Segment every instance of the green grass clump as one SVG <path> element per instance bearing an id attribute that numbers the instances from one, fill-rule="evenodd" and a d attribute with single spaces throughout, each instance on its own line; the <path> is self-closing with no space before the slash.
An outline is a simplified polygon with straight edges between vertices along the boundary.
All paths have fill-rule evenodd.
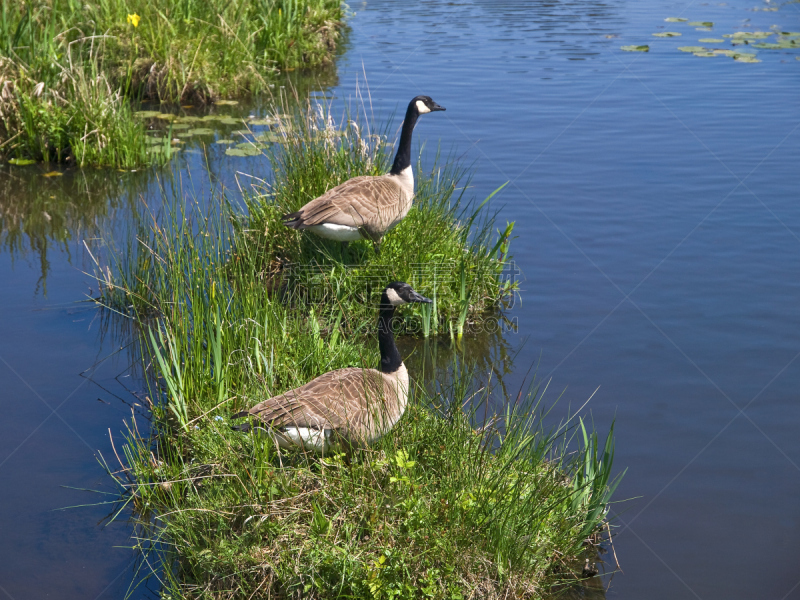
<path id="1" fill-rule="evenodd" d="M 614 483 L 609 478 L 613 457 L 612 435 L 602 444 L 577 419 L 547 430 L 541 417 L 541 394 L 534 389 L 526 401 L 512 404 L 477 387 L 469 370 L 457 365 L 432 386 L 419 385 L 400 424 L 372 448 L 322 458 L 274 448 L 270 438 L 231 431 L 229 415 L 336 368 L 352 366 L 374 367 L 380 362 L 375 334 L 377 295 L 390 280 L 406 279 L 422 294 L 437 298 L 437 308 L 426 316 L 409 305 L 400 312 L 404 330 L 436 334 L 495 311 L 507 291 L 500 278 L 511 226 L 494 239 L 487 205 L 469 209 L 459 189 L 456 167 L 417 171 L 418 197 L 409 217 L 386 237 L 380 257 L 366 241 L 345 249 L 288 230 L 277 221 L 281 213 L 349 176 L 384 170 L 387 158 L 382 136 L 364 136 L 355 124 L 334 136 L 334 128 L 302 115 L 281 127 L 287 143 L 271 152 L 275 179 L 268 189 L 247 196 L 246 211 L 216 193 L 205 214 L 178 189 L 165 192 L 164 213 L 135 234 L 113 268 L 101 270 L 102 304 L 129 317 L 140 345 L 153 418 L 148 436 L 130 422 L 117 477 L 140 523 L 141 548 L 156 548 L 146 562 L 161 579 L 164 594 L 174 598 L 354 597 L 359 598 L 467 598 L 540 597 L 555 583 L 573 577 L 570 568 L 588 540 L 598 538 Z M 444 281 L 409 266 L 411 260 L 430 260 L 469 275 Z M 312 285 L 299 281 L 292 266 L 305 259 L 317 271 Z M 496 420 L 483 407 L 501 404 Z"/>
<path id="2" fill-rule="evenodd" d="M 330 62 L 343 13 L 339 0 L 213 0 L 125 1 L 30 0 L 25 2 L 3 2 L 0 11 L 0 155 L 49 161 L 71 160 L 77 163 L 129 167 L 165 158 L 147 155 L 143 127 L 132 118 L 131 100 L 147 99 L 173 103 L 203 103 L 222 97 L 262 91 L 278 71 L 321 65 Z"/>
<path id="3" fill-rule="evenodd" d="M 468 398 L 464 378 L 441 386 L 439 395 L 431 397 L 419 391 L 397 428 L 371 449 L 323 458 L 290 451 L 279 456 L 269 438 L 232 432 L 225 417 L 206 415 L 196 420 L 189 432 L 178 437 L 162 429 L 152 439 L 142 439 L 132 426 L 125 447 L 127 478 L 120 478 L 144 527 L 140 536 L 170 548 L 165 554 L 149 556 L 148 564 L 163 576 L 163 593 L 175 598 L 293 597 L 316 598 L 541 598 L 555 585 L 575 580 L 575 561 L 586 552 L 587 539 L 596 540 L 600 535 L 607 504 L 616 482 L 608 480 L 614 452 L 611 434 L 603 444 L 578 421 L 576 430 L 566 426 L 547 432 L 536 417 L 540 397 L 535 389 L 525 407 L 508 405 L 500 420 L 475 429 L 475 412 L 461 410 Z M 579 433 L 576 453 L 565 452 L 573 433 Z"/>
<path id="4" fill-rule="evenodd" d="M 351 242 L 348 246 L 284 226 L 280 219 L 331 188 L 357 175 L 381 175 L 389 170 L 394 148 L 384 133 L 370 133 L 370 128 L 348 118 L 337 126 L 324 110 L 306 110 L 278 126 L 284 142 L 269 152 L 273 168 L 273 182 L 263 193 L 246 195 L 248 215 L 241 227 L 242 236 L 260 249 L 246 254 L 266 282 L 277 281 L 324 312 L 337 309 L 345 298 L 348 305 L 346 317 L 349 324 L 371 323 L 374 307 L 385 284 L 394 280 L 405 281 L 435 302 L 411 310 L 405 318 L 405 331 L 426 336 L 442 333 L 461 336 L 467 329 L 480 327 L 485 317 L 494 313 L 515 291 L 517 282 L 509 276 L 511 261 L 509 247 L 514 223 L 509 223 L 501 230 L 495 230 L 494 214 L 487 203 L 494 194 L 478 205 L 465 196 L 470 184 L 463 168 L 453 161 L 443 163 L 438 153 L 427 170 L 418 160 L 415 171 L 416 193 L 413 206 L 405 219 L 385 236 L 378 254 L 369 241 Z"/>

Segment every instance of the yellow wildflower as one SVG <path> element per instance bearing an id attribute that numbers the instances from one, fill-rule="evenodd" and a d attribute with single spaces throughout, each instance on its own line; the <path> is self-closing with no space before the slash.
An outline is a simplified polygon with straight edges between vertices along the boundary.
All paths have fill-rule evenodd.
<path id="1" fill-rule="evenodd" d="M 127 22 L 137 28 L 139 23 L 141 19 L 140 15 L 134 14 L 128 14 L 127 17 Z"/>

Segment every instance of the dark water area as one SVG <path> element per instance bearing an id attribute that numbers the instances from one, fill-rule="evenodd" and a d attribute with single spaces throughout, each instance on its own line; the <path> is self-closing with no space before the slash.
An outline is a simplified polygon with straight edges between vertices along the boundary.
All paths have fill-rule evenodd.
<path id="1" fill-rule="evenodd" d="M 324 98 L 339 115 L 360 90 L 379 121 L 398 112 L 414 94 L 429 94 L 448 111 L 422 117 L 416 135 L 429 162 L 437 144 L 474 164 L 473 193 L 479 200 L 508 180 L 509 184 L 495 199 L 500 221 L 517 221 L 512 249 L 521 290 L 507 316 L 516 326 L 503 333 L 464 339 L 467 357 L 496 372 L 501 386 L 513 395 L 524 383 L 532 365 L 553 399 L 561 395 L 554 419 L 592 399 L 587 408 L 601 433 L 616 421 L 616 469 L 628 469 L 613 508 L 616 553 L 624 572 L 604 580 L 609 598 L 800 598 L 800 578 L 793 544 L 800 534 L 797 499 L 800 494 L 800 307 L 800 50 L 751 50 L 762 62 L 748 65 L 726 57 L 700 58 L 676 48 L 739 31 L 800 31 L 800 4 L 736 0 L 724 2 L 493 2 L 475 1 L 410 3 L 387 1 L 353 3 L 346 48 L 333 71 L 293 80 L 301 97 Z M 226 157 L 225 146 L 189 141 L 167 170 L 131 173 L 68 170 L 62 178 L 43 178 L 51 167 L 0 167 L 0 303 L 4 317 L 0 322 L 0 597 L 119 598 L 136 579 L 137 560 L 125 511 L 110 525 L 105 523 L 113 504 L 57 511 L 62 507 L 105 501 L 106 497 L 71 488 L 115 492 L 96 455 L 114 461 L 108 429 L 117 442 L 142 390 L 125 334 L 84 300 L 98 291 L 90 274 L 110 238 L 120 242 L 137 218 L 160 203 L 159 186 L 189 190 L 202 199 L 212 184 L 232 188 L 269 175 L 265 158 Z M 404 342 L 412 372 L 424 363 L 425 342 Z M 266 102 L 214 109 L 238 116 L 264 115 Z M 441 366 L 450 361 L 450 339 L 428 341 Z M 711 32 L 683 22 L 665 23 L 667 16 L 714 22 Z M 133 597 L 157 596 L 157 582 L 149 581 Z M 622 52 L 619 46 L 649 44 L 649 53 Z M 651 36 L 663 30 L 682 33 L 673 39 Z"/>

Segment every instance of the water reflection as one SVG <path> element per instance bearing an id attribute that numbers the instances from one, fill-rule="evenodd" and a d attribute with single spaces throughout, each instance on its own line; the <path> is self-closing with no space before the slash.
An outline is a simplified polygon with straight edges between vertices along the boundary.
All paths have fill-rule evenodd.
<path id="1" fill-rule="evenodd" d="M 36 291 L 42 290 L 46 294 L 47 276 L 51 268 L 48 256 L 51 251 L 63 252 L 72 265 L 72 242 L 97 236 L 107 221 L 129 221 L 137 218 L 135 198 L 146 191 L 153 177 L 151 172 L 132 173 L 103 170 L 68 169 L 56 176 L 48 175 L 49 165 L 18 167 L 6 165 L 0 167 L 0 248 L 16 259 L 36 260 L 39 264 L 40 276 Z"/>

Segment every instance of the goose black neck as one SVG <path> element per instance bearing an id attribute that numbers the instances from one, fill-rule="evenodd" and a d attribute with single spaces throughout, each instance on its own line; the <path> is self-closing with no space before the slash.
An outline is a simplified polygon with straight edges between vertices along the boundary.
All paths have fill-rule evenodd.
<path id="1" fill-rule="evenodd" d="M 411 141 L 414 128 L 419 114 L 413 101 L 408 107 L 405 118 L 397 151 L 390 174 L 394 175 L 398 175 L 411 164 Z"/>
<path id="2" fill-rule="evenodd" d="M 381 359 L 380 368 L 381 372 L 386 374 L 393 373 L 399 369 L 402 364 L 402 359 L 396 346 L 393 334 L 393 328 L 395 311 L 395 307 L 390 304 L 387 298 L 383 297 L 381 303 L 379 316 L 378 329 L 379 346 Z"/>

